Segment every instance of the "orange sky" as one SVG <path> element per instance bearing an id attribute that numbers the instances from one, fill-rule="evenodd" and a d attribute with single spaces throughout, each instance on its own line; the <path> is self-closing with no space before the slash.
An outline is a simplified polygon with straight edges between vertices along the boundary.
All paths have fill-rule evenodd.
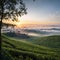
<path id="1" fill-rule="evenodd" d="M 43 25 L 54 25 L 52 24 L 56 25 L 54 24 L 60 24 L 60 22 L 53 22 L 47 21 L 43 21 L 37 22 L 39 21 L 28 21 L 30 20 L 26 21 L 28 20 L 24 21 L 26 20 L 21 20 L 17 22 L 15 21 L 16 22 L 5 20 L 3 22 L 11 24 L 14 24 L 18 26 L 16 27 L 26 27 L 30 25 L 40 25 L 38 24 Z"/>

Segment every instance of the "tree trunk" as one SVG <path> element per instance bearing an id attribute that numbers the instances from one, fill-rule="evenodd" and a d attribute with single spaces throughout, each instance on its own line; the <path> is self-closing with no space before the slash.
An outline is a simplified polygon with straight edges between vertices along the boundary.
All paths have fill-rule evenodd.
<path id="1" fill-rule="evenodd" d="M 2 0 L 1 3 L 1 14 L 0 25 L 0 60 L 2 60 L 2 41 L 1 30 L 2 26 L 3 14 L 4 10 L 3 5 L 4 7 L 3 2 L 5 0 Z"/>
<path id="2" fill-rule="evenodd" d="M 0 20 L 0 51 L 1 49 L 1 25 L 2 25 Z"/>
<path id="3" fill-rule="evenodd" d="M 0 60 L 2 56 L 1 54 L 2 50 L 2 38 L 1 33 L 2 23 L 2 19 L 1 17 L 0 26 Z"/>

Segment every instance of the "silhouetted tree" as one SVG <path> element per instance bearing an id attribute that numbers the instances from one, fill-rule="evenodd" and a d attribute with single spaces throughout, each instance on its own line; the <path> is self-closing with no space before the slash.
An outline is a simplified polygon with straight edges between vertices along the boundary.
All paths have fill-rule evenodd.
<path id="1" fill-rule="evenodd" d="M 1 45 L 2 41 L 1 34 L 2 22 L 2 21 L 7 19 L 10 20 L 8 19 L 15 21 L 13 20 L 18 20 L 16 18 L 19 16 L 21 16 L 27 13 L 26 10 L 26 8 L 24 2 L 21 0 L 0 0 L 0 54 L 1 52 Z"/>

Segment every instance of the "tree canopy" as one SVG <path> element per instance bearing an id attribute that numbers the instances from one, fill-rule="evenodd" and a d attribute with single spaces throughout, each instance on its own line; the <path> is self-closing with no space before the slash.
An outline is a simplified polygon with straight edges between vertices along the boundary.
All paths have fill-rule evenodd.
<path id="1" fill-rule="evenodd" d="M 21 0 L 0 0 L 0 22 L 2 18 L 2 20 L 5 19 L 9 19 L 9 18 L 13 20 L 16 20 L 16 17 L 21 16 L 27 13 L 26 10 L 26 8 L 24 2 Z"/>

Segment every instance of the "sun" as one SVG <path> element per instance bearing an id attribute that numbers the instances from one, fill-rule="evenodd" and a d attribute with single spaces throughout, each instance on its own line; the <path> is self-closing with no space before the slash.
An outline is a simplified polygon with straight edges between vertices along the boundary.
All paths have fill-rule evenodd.
<path id="1" fill-rule="evenodd" d="M 15 22 L 15 23 L 18 28 L 21 28 L 22 26 L 21 17 L 19 15 L 18 20 L 19 21 Z"/>

